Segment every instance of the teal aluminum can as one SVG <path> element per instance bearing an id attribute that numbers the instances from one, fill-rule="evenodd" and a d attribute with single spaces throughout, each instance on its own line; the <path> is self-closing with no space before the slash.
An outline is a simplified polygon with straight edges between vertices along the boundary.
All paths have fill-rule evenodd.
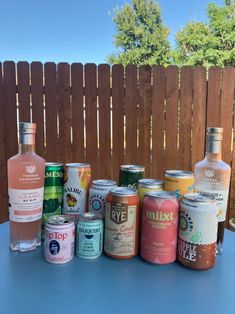
<path id="1" fill-rule="evenodd" d="M 81 258 L 86 259 L 95 259 L 101 255 L 103 250 L 103 232 L 104 226 L 103 219 L 99 216 L 90 212 L 79 215 L 77 226 L 76 245 L 76 255 Z"/>
<path id="2" fill-rule="evenodd" d="M 145 168 L 144 166 L 136 165 L 122 165 L 120 166 L 119 179 L 119 186 L 133 188 L 137 189 L 138 181 L 139 180 L 144 178 Z"/>

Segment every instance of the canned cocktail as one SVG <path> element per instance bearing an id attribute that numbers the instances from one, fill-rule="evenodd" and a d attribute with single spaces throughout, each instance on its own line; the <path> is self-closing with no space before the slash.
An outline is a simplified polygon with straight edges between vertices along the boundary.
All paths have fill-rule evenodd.
<path id="1" fill-rule="evenodd" d="M 165 179 L 164 186 L 164 190 L 169 191 L 175 192 L 177 195 L 178 199 L 182 198 L 184 194 L 194 192 L 194 185 L 195 181 L 193 173 L 189 171 L 177 170 L 166 170 L 165 172 L 165 176 L 164 181 Z"/>
<path id="2" fill-rule="evenodd" d="M 133 165 L 122 165 L 120 166 L 119 179 L 119 186 L 134 188 L 137 188 L 137 184 L 139 179 L 143 179 L 144 177 L 145 166 Z"/>
<path id="3" fill-rule="evenodd" d="M 143 201 L 144 195 L 146 193 L 152 191 L 162 191 L 163 189 L 164 182 L 162 180 L 150 179 L 140 179 L 138 182 L 138 193 L 140 197 L 140 200 Z"/>

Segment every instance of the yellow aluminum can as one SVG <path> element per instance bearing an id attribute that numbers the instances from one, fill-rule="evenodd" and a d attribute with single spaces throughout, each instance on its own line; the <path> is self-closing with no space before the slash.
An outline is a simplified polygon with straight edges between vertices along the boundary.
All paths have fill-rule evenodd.
<path id="1" fill-rule="evenodd" d="M 145 193 L 152 191 L 163 191 L 163 189 L 164 181 L 155 179 L 141 179 L 139 180 L 138 181 L 138 192 L 140 199 L 140 200 L 142 203 Z"/>
<path id="2" fill-rule="evenodd" d="M 164 185 L 164 190 L 167 191 L 171 191 L 176 193 L 178 199 L 182 198 L 184 194 L 188 193 L 192 193 L 194 192 L 194 188 L 195 180 L 193 173 L 191 171 L 175 170 L 166 170 L 165 172 Z"/>

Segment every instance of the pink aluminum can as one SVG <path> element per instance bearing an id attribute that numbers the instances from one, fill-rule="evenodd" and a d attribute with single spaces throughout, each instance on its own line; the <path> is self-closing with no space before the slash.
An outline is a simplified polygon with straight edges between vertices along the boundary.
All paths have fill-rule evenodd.
<path id="1" fill-rule="evenodd" d="M 141 243 L 141 257 L 149 262 L 157 264 L 166 264 L 174 262 L 176 258 L 178 225 L 179 208 L 179 204 L 177 199 L 175 193 L 163 191 L 153 191 L 145 194 L 142 207 L 142 220 Z"/>

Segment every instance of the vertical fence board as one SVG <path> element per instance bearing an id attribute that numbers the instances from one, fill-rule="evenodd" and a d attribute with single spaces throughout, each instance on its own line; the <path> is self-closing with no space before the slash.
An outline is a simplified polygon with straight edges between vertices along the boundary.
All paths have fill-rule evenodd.
<path id="1" fill-rule="evenodd" d="M 140 164 L 145 166 L 145 176 L 148 177 L 150 176 L 150 141 L 151 119 L 151 96 L 152 91 L 151 86 L 151 66 L 140 66 L 139 73 L 139 116 L 138 114 L 139 120 L 139 146 L 138 161 Z"/>
<path id="2" fill-rule="evenodd" d="M 85 126 L 86 124 L 86 157 L 87 161 L 91 164 L 92 172 L 92 177 L 93 179 L 97 178 L 98 174 L 98 160 L 97 137 L 97 83 L 96 64 L 85 64 L 85 101 L 86 121 Z"/>
<path id="3" fill-rule="evenodd" d="M 119 167 L 124 161 L 124 70 L 122 65 L 114 65 L 112 68 L 112 123 L 113 127 L 112 132 L 112 177 L 117 180 L 119 172 Z"/>
<path id="4" fill-rule="evenodd" d="M 73 135 L 72 152 L 73 160 L 77 162 L 83 162 L 85 158 L 84 137 L 84 120 L 83 97 L 83 65 L 79 63 L 73 63 L 71 66 L 71 81 L 72 87 L 71 85 L 72 99 L 72 125 Z"/>
<path id="5" fill-rule="evenodd" d="M 18 62 L 17 64 L 17 68 L 18 88 L 18 93 L 19 113 L 19 121 L 27 122 L 31 122 L 30 115 L 30 83 L 29 66 L 28 62 Z"/>
<path id="6" fill-rule="evenodd" d="M 107 64 L 102 64 L 98 66 L 98 88 L 99 110 L 99 178 L 111 178 L 111 171 L 110 167 L 111 161 L 111 134 L 110 111 L 110 66 Z"/>
<path id="7" fill-rule="evenodd" d="M 152 177 L 162 179 L 164 175 L 164 140 L 165 118 L 165 111 L 164 113 L 165 107 L 165 82 L 165 70 L 163 66 L 153 66 L 153 83 L 152 106 Z"/>
<path id="8" fill-rule="evenodd" d="M 180 78 L 180 106 L 179 129 L 179 150 L 178 161 L 179 159 L 178 165 L 180 169 L 187 170 L 191 170 L 191 136 L 192 114 L 193 90 L 193 67 L 188 66 L 184 66 L 181 70 Z"/>
<path id="9" fill-rule="evenodd" d="M 2 63 L 0 63 L 0 175 L 1 179 L 0 190 L 0 223 L 7 220 L 8 218 L 7 186 L 7 162 L 5 148 L 5 132 L 4 127 L 5 129 L 4 112 L 4 91 L 3 87 L 2 70 Z"/>
<path id="10" fill-rule="evenodd" d="M 31 67 L 31 83 L 32 105 L 32 121 L 37 124 L 36 135 L 36 152 L 41 156 L 45 156 L 44 137 L 44 111 L 43 90 L 43 67 L 42 63 L 38 62 L 32 62 Z"/>
<path id="11" fill-rule="evenodd" d="M 45 98 L 46 120 L 46 155 L 47 161 L 60 161 L 61 159 L 58 153 L 58 147 L 57 124 L 57 103 L 56 80 L 56 67 L 55 63 L 49 62 L 45 64 L 44 72 L 45 74 Z"/>
<path id="12" fill-rule="evenodd" d="M 194 70 L 194 87 L 193 110 L 193 116 L 192 139 L 192 170 L 195 164 L 195 163 L 203 159 L 204 155 L 205 145 L 205 139 L 206 117 L 206 69 L 203 67 L 196 67 Z"/>
<path id="13" fill-rule="evenodd" d="M 177 145 L 178 123 L 178 109 L 179 87 L 179 71 L 178 67 L 174 66 L 170 66 L 166 68 L 166 142 L 165 165 L 165 169 L 178 169 L 177 150 Z"/>
<path id="14" fill-rule="evenodd" d="M 137 109 L 138 101 L 137 78 L 137 69 L 136 65 L 127 65 L 125 75 L 125 104 L 126 126 L 126 151 L 125 164 L 137 164 Z"/>
<path id="15" fill-rule="evenodd" d="M 219 127 L 220 123 L 220 95 L 221 91 L 220 86 L 221 88 L 221 81 L 220 83 L 221 77 L 221 68 L 216 66 L 212 66 L 214 67 L 209 68 L 208 83 L 208 90 L 207 111 L 207 126 L 210 127 Z"/>
<path id="16" fill-rule="evenodd" d="M 72 160 L 71 134 L 71 125 L 70 90 L 70 67 L 68 63 L 58 63 L 57 80 L 57 84 L 58 106 L 59 128 L 59 154 L 61 161 L 65 162 L 71 162 Z"/>

